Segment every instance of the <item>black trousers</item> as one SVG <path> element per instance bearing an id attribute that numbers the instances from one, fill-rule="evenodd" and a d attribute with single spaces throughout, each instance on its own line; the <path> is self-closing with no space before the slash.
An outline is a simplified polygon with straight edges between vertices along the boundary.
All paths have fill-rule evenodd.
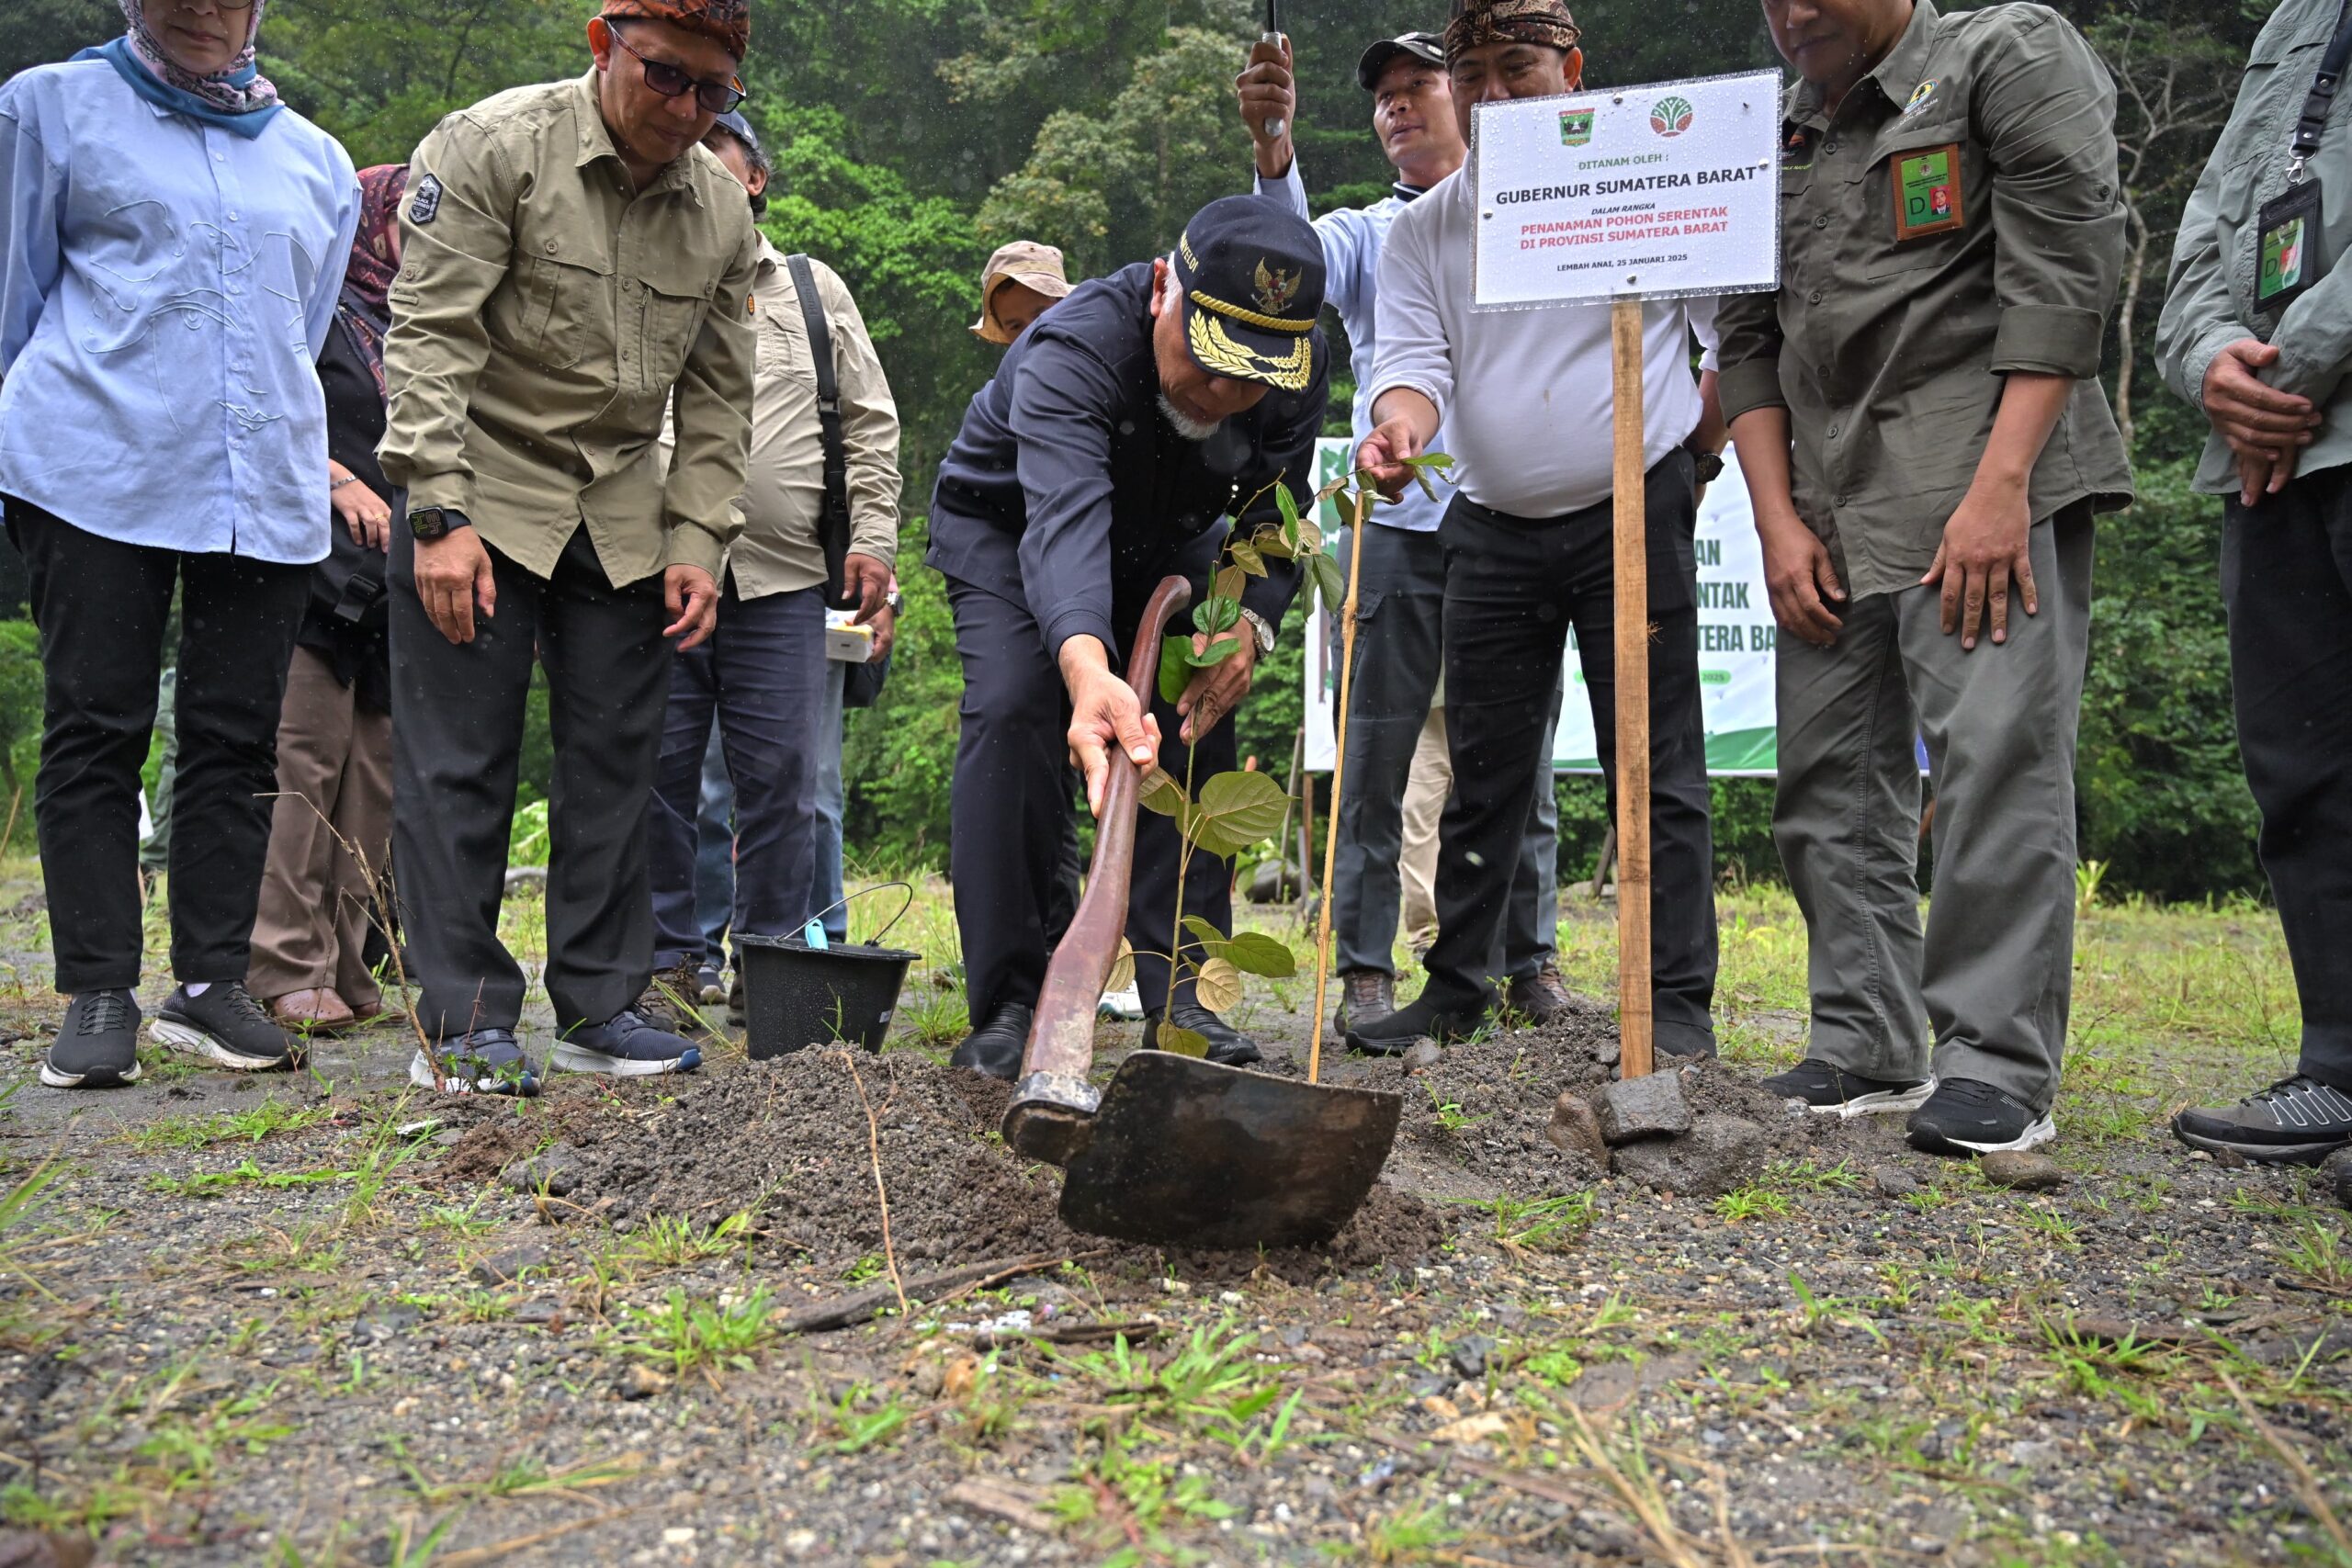
<path id="1" fill-rule="evenodd" d="M 1440 932 L 1427 960 L 1429 1000 L 1448 1012 L 1474 1011 L 1493 1001 L 1492 977 L 1503 972 L 1500 941 L 1548 715 L 1573 625 L 1613 810 L 1615 721 L 1612 509 L 1608 502 L 1555 519 L 1507 517 L 1456 496 L 1441 528 L 1447 566 L 1443 637 L 1449 739 L 1455 786 L 1442 819 L 1436 893 Z M 1646 486 L 1651 659 L 1654 1021 L 1660 1045 L 1685 1053 L 1713 1049 L 1711 1008 L 1717 957 L 1710 807 L 1697 660 L 1694 467 L 1679 450 L 1649 470 Z"/>
<path id="2" fill-rule="evenodd" d="M 107 540 L 19 500 L 5 500 L 6 529 L 28 562 L 45 675 L 45 725 L 34 809 L 49 905 L 56 988 L 67 993 L 137 986 L 141 964 L 141 903 L 138 880 L 140 777 L 156 714 L 164 641 L 175 583 L 183 595 L 177 703 L 178 767 L 169 862 L 173 974 L 185 982 L 243 981 L 270 831 L 280 705 L 311 570 L 220 553 L 186 553 Z"/>
<path id="3" fill-rule="evenodd" d="M 976 1027 L 1006 1002 L 1035 1004 L 1054 944 L 1070 918 L 1064 844 L 1073 835 L 1073 810 L 1067 772 L 1069 709 L 1066 689 L 1027 606 L 951 577 L 946 582 L 966 681 L 953 784 L 950 866 L 967 975 L 967 1008 Z M 1126 935 L 1136 954 L 1136 983 L 1145 1009 L 1159 1011 L 1168 1001 L 1178 873 L 1184 844 L 1171 818 L 1142 811 L 1137 823 Z M 1212 855 L 1195 852 L 1184 882 L 1183 912 L 1230 931 L 1231 867 Z M 1193 786 L 1236 766 L 1236 742 L 1229 715 L 1198 745 Z M 1180 782 L 1186 776 L 1187 755 L 1173 706 L 1154 700 L 1163 739 L 1159 762 Z M 1114 617 L 1124 660 L 1153 578 L 1141 592 L 1119 594 Z M 1211 537 L 1198 558 L 1169 568 L 1177 574 L 1204 569 L 1218 541 Z M 1198 942 L 1187 937 L 1182 950 L 1199 959 Z M 1191 999 L 1190 981 L 1178 987 L 1179 1000 Z"/>
<path id="4" fill-rule="evenodd" d="M 2300 1071 L 2352 1092 L 2352 707 L 2345 701 L 2345 671 L 2352 665 L 2352 468 L 2337 468 L 2302 476 L 2251 510 L 2228 501 L 2222 550 L 2222 587 L 2228 617 L 2237 728 L 2247 781 L 2261 812 L 2260 855 L 2275 896 L 2297 983 L 2302 1018 Z"/>
<path id="5" fill-rule="evenodd" d="M 583 527 L 573 536 L 547 581 L 490 548 L 496 581 L 496 615 L 477 618 L 474 641 L 455 646 L 431 622 L 415 592 L 413 540 L 396 521 L 388 584 L 393 709 L 394 866 L 412 979 L 424 987 L 416 1017 L 436 1039 L 518 1024 L 526 981 L 497 932 L 534 655 L 547 672 L 553 749 L 544 982 L 560 1031 L 604 1021 L 634 1003 L 652 974 L 653 928 L 648 872 L 647 825 L 673 652 L 661 633 L 668 619 L 660 576 L 612 587 Z"/>

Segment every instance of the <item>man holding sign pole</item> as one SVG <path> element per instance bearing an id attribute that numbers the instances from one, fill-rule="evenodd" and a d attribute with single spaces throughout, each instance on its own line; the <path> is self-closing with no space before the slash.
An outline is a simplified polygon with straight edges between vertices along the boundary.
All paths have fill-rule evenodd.
<path id="1" fill-rule="evenodd" d="M 1492 1002 L 1498 937 L 1569 628 L 1574 626 L 1607 773 L 1615 777 L 1614 608 L 1611 308 L 1600 303 L 1507 314 L 1474 311 L 1471 258 L 1480 202 L 1469 178 L 1454 175 L 1396 218 L 1381 265 L 1377 365 L 1371 378 L 1374 424 L 1357 458 L 1385 490 L 1408 483 L 1405 461 L 1423 452 L 1443 421 L 1460 486 L 1442 527 L 1446 570 L 1443 654 L 1454 789 L 1441 827 L 1438 938 L 1428 956 L 1429 983 L 1419 1000 L 1385 1018 L 1351 1021 L 1346 1039 L 1358 1051 L 1401 1054 L 1419 1037 L 1451 1038 L 1474 1030 Z M 1646 472 L 1650 718 L 1657 892 L 1650 926 L 1656 1044 L 1668 1055 L 1711 1055 L 1716 951 L 1708 792 L 1697 658 L 1694 434 L 1712 427 L 1712 375 L 1695 381 L 1689 363 L 1692 328 L 1711 326 L 1712 307 L 1676 299 L 1641 305 L 1636 365 L 1648 418 L 1638 460 Z M 1467 137 L 1476 104 L 1571 94 L 1582 80 L 1578 28 L 1559 0 L 1456 0 L 1444 43 L 1457 115 Z"/>
<path id="2" fill-rule="evenodd" d="M 1951 1155 L 2026 1149 L 2049 1141 L 2068 1014 L 2075 886 L 2075 750 L 2087 652 L 2093 513 L 2130 501 L 2130 468 L 2096 371 L 2123 254 L 2111 80 L 2079 33 L 2048 8 L 2017 4 L 1943 17 L 1928 0 L 1762 0 L 1775 44 L 1802 75 L 1781 106 L 1782 288 L 1724 302 L 1723 399 L 1750 490 L 1779 634 L 1777 842 L 1810 929 L 1813 1022 L 1807 1057 L 1769 1086 L 1828 1115 L 1907 1111 L 1913 1145 Z M 1922 935 L 1916 875 L 1919 736 L 1925 737 L 1937 799 L 1933 907 Z"/>

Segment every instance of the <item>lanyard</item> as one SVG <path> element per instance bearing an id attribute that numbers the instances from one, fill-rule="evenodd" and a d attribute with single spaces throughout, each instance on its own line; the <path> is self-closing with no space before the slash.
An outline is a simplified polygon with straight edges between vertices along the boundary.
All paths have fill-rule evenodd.
<path id="1" fill-rule="evenodd" d="M 2301 179 L 2307 160 L 2319 151 L 2334 98 L 2348 64 L 2352 64 L 2352 0 L 2345 0 L 2335 34 L 2318 70 L 2297 122 L 2291 141 L 2292 160 L 2287 175 L 2290 186 Z"/>

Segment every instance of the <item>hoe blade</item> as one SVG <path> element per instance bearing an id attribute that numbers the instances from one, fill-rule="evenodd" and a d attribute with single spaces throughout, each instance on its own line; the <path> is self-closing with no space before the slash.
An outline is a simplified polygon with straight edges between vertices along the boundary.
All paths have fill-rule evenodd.
<path id="1" fill-rule="evenodd" d="M 1319 1245 L 1336 1234 L 1359 1207 L 1384 1165 L 1397 1127 L 1402 1100 L 1394 1093 L 1306 1084 L 1160 1051 L 1138 1051 L 1127 1058 L 1102 1094 L 1085 1145 L 1069 1158 L 1059 1213 L 1073 1229 L 1125 1241 L 1223 1249 Z"/>

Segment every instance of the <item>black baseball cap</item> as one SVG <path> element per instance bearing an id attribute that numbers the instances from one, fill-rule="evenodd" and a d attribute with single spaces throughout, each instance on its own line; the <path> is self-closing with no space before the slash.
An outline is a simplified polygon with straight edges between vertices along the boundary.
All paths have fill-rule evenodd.
<path id="1" fill-rule="evenodd" d="M 1194 362 L 1210 375 L 1264 383 L 1288 392 L 1304 390 L 1313 378 L 1317 319 L 1324 299 L 1326 269 L 1320 241 L 1306 220 L 1270 197 L 1234 195 L 1208 203 L 1186 226 L 1175 250 L 1174 271 L 1183 299 L 1187 347 Z"/>
<path id="2" fill-rule="evenodd" d="M 737 139 L 749 151 L 757 153 L 763 151 L 761 141 L 745 116 L 738 109 L 716 117 L 715 124 Z"/>
<path id="3" fill-rule="evenodd" d="M 1443 70 L 1446 62 L 1442 38 L 1438 35 L 1421 31 L 1414 31 L 1376 41 L 1369 47 L 1360 60 L 1357 75 L 1360 85 L 1366 91 L 1374 91 L 1382 75 L 1396 59 L 1409 56 Z"/>

